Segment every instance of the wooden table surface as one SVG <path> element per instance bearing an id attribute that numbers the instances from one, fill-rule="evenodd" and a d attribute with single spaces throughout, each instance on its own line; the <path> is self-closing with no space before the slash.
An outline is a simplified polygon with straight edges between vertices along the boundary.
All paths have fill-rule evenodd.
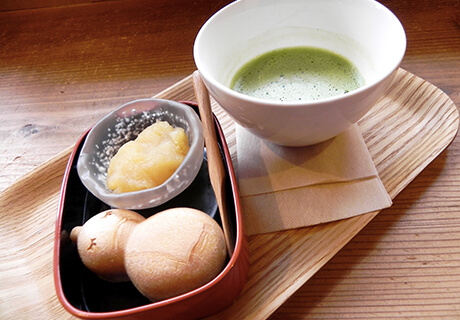
<path id="1" fill-rule="evenodd" d="M 205 20 L 229 1 L 185 0 L 126 1 L 56 0 L 40 1 L 36 0 L 8 1 L 0 3 L 0 119 L 0 192 L 19 178 L 72 144 L 84 130 L 115 107 L 134 99 L 150 97 L 192 73 L 195 69 L 192 52 L 195 35 Z M 409 318 L 460 319 L 460 143 L 458 138 L 395 199 L 392 207 L 383 211 L 294 295 L 272 315 L 272 319 L 395 319 Z M 441 88 L 460 107 L 460 0 L 383 0 L 385 4 L 398 16 L 406 29 L 409 47 L 401 67 Z"/>

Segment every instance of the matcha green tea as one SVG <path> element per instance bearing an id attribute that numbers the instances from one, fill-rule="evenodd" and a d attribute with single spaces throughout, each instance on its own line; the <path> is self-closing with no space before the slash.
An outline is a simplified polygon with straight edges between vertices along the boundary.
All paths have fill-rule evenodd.
<path id="1" fill-rule="evenodd" d="M 235 91 L 258 98 L 287 102 L 315 100 L 327 98 L 346 93 L 358 88 L 364 84 L 364 80 L 355 66 L 345 58 L 328 50 L 311 47 L 293 47 L 270 51 L 255 58 L 244 65 L 235 75 L 230 86 Z"/>

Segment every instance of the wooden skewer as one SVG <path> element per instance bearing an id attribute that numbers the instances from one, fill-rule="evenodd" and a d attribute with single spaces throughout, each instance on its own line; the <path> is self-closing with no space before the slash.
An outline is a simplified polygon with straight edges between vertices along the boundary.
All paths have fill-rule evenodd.
<path id="1" fill-rule="evenodd" d="M 234 234 L 231 229 L 228 218 L 228 214 L 225 203 L 225 181 L 226 173 L 224 167 L 220 150 L 218 145 L 209 95 L 208 91 L 198 71 L 195 71 L 193 75 L 193 82 L 195 93 L 197 99 L 200 115 L 204 130 L 204 138 L 207 151 L 209 173 L 212 187 L 213 187 L 217 201 L 223 228 L 224 235 L 229 256 L 232 256 L 234 248 Z"/>

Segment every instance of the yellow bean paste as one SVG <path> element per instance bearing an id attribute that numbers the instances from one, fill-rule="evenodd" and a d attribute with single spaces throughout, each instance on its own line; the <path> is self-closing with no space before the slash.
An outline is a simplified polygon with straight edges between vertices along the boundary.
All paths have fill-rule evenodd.
<path id="1" fill-rule="evenodd" d="M 111 160 L 108 169 L 106 183 L 107 188 L 117 193 L 131 192 L 155 187 L 160 185 L 168 179 L 177 169 L 184 159 L 189 149 L 189 141 L 184 129 L 172 127 L 167 121 L 158 121 L 153 124 L 141 132 L 136 139 L 128 142 L 122 146 Z"/>

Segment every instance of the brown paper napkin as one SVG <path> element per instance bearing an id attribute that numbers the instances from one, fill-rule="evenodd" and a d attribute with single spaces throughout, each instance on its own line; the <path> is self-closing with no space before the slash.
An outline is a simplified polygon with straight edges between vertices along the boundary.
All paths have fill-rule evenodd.
<path id="1" fill-rule="evenodd" d="M 389 207 L 392 202 L 379 177 L 364 141 L 355 124 L 350 129 L 331 140 L 312 146 L 298 148 L 282 147 L 263 141 L 239 126 L 236 128 L 237 160 L 237 171 L 246 233 L 250 235 L 308 226 L 338 220 Z"/>

